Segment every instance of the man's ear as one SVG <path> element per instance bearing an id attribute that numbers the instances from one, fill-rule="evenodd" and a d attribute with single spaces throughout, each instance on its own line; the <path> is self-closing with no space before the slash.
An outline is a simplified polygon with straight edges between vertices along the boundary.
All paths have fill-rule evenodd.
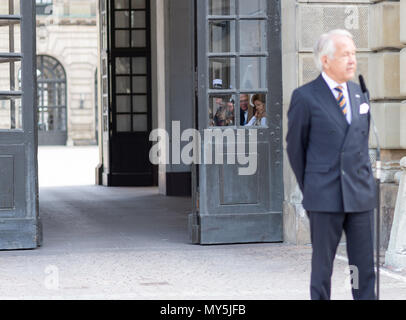
<path id="1" fill-rule="evenodd" d="M 323 55 L 321 58 L 321 60 L 323 68 L 324 68 L 328 69 L 329 67 L 329 59 L 327 55 Z"/>

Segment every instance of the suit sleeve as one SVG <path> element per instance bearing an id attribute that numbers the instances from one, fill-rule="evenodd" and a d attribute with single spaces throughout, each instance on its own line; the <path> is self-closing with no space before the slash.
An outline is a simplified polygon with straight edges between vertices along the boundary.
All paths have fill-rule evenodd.
<path id="1" fill-rule="evenodd" d="M 306 156 L 310 125 L 310 113 L 307 105 L 302 97 L 300 92 L 297 89 L 293 92 L 288 113 L 288 130 L 286 138 L 287 146 L 287 152 L 289 161 L 301 190 L 303 193 L 304 185 L 304 176 L 306 161 Z"/>

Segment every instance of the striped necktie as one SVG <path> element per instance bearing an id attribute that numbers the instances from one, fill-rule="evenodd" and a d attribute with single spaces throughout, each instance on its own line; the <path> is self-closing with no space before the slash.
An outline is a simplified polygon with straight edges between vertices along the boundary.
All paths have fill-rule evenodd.
<path id="1" fill-rule="evenodd" d="M 344 89 L 342 86 L 338 86 L 334 89 L 340 94 L 338 94 L 337 101 L 340 107 L 340 108 L 345 116 L 347 115 L 347 103 L 345 97 L 343 93 L 343 89 Z"/>

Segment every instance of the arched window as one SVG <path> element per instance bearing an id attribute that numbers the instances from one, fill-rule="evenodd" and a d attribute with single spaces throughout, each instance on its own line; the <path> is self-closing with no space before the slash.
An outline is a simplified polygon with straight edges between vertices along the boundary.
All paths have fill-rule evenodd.
<path id="1" fill-rule="evenodd" d="M 67 113 L 66 80 L 66 74 L 64 68 L 55 58 L 45 55 L 37 55 L 37 73 L 38 95 L 38 118 L 39 140 L 39 144 L 65 145 L 67 137 L 67 121 L 66 117 Z"/>

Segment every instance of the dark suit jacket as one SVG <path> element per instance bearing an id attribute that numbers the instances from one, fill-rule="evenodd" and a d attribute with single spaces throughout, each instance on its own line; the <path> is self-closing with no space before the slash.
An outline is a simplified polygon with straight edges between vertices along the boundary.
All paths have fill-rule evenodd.
<path id="1" fill-rule="evenodd" d="M 351 126 L 347 121 L 329 87 L 321 75 L 317 79 L 295 90 L 292 95 L 288 116 L 287 151 L 290 163 L 303 195 L 303 205 L 306 211 L 333 212 L 358 212 L 370 210 L 376 207 L 376 184 L 372 172 L 368 150 L 368 142 L 370 122 L 370 113 L 360 114 L 360 105 L 366 102 L 361 90 L 357 84 L 352 82 L 347 83 L 351 103 L 352 119 Z"/>
<path id="2" fill-rule="evenodd" d="M 242 126 L 246 124 L 249 122 L 254 115 L 254 108 L 250 105 L 249 104 L 248 109 L 247 122 L 244 124 L 244 112 L 240 107 L 240 125 Z"/>

